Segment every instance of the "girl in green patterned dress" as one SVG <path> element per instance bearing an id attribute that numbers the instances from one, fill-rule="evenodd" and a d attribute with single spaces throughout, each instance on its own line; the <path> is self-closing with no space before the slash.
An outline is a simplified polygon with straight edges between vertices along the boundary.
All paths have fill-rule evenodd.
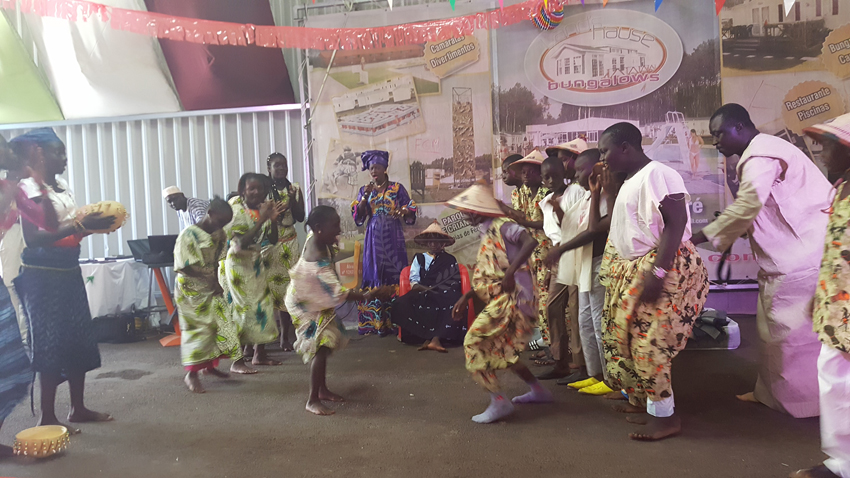
<path id="1" fill-rule="evenodd" d="M 333 207 L 320 205 L 311 211 L 307 224 L 312 231 L 305 244 L 303 255 L 290 271 L 291 284 L 284 299 L 296 329 L 297 340 L 294 347 L 306 363 L 311 363 L 311 385 L 306 410 L 317 415 L 332 415 L 334 411 L 325 406 L 322 401 L 342 402 L 343 398 L 329 391 L 326 384 L 326 363 L 331 351 L 341 348 L 345 340 L 335 319 L 335 308 L 348 301 L 353 302 L 376 299 L 387 300 L 394 292 L 394 286 L 381 286 L 364 293 L 345 289 L 341 284 L 334 265 L 334 247 L 341 232 L 340 217 Z"/>
<path id="2" fill-rule="evenodd" d="M 229 200 L 233 210 L 233 219 L 225 228 L 229 242 L 227 254 L 220 272 L 220 281 L 225 289 L 225 296 L 233 308 L 234 319 L 239 326 L 240 341 L 244 345 L 254 345 L 253 365 L 278 365 L 282 363 L 266 358 L 263 345 L 275 341 L 278 336 L 278 329 L 274 320 L 274 311 L 269 281 L 270 257 L 278 240 L 278 227 L 273 227 L 282 206 L 266 200 L 272 183 L 267 176 L 256 173 L 247 173 L 239 179 L 239 195 Z M 238 373 L 256 373 L 247 367 L 243 367 L 244 359 L 234 363 L 231 371 Z"/>
<path id="3" fill-rule="evenodd" d="M 197 225 L 191 225 L 182 231 L 177 240 L 174 251 L 176 279 L 176 300 L 181 332 L 181 354 L 182 364 L 188 371 L 184 380 L 190 391 L 201 394 L 205 392 L 197 373 L 203 371 L 219 377 L 228 377 L 216 368 L 220 357 L 228 356 L 236 362 L 242 358 L 236 324 L 232 320 L 229 306 L 224 296 L 224 292 L 218 280 L 218 265 L 227 243 L 223 228 L 232 220 L 232 210 L 230 205 L 217 196 L 211 203 L 206 215 Z"/>
<path id="4" fill-rule="evenodd" d="M 287 178 L 288 166 L 286 157 L 280 153 L 275 152 L 268 157 L 267 164 L 269 175 L 272 181 L 271 193 L 269 199 L 282 206 L 281 212 L 276 223 L 278 227 L 278 242 L 271 257 L 270 274 L 270 285 L 275 312 L 278 314 L 278 321 L 281 325 L 280 346 L 285 351 L 293 351 L 292 344 L 289 337 L 292 325 L 290 316 L 283 300 L 290 282 L 289 269 L 299 260 L 300 252 L 297 234 L 294 226 L 296 222 L 303 222 L 305 218 L 305 209 L 302 191 L 297 183 L 291 183 Z"/>

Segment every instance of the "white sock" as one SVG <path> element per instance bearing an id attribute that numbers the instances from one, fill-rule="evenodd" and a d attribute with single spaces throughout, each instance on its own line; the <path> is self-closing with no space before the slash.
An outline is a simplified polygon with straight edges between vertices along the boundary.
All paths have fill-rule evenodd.
<path id="1" fill-rule="evenodd" d="M 514 410 L 512 403 L 504 398 L 502 394 L 491 393 L 491 402 L 487 409 L 482 413 L 472 417 L 472 420 L 477 423 L 492 423 L 511 414 Z"/>
<path id="2" fill-rule="evenodd" d="M 528 384 L 532 390 L 524 394 L 513 398 L 512 403 L 551 403 L 553 400 L 553 396 L 549 390 L 542 386 L 542 385 L 537 379 L 533 382 Z"/>

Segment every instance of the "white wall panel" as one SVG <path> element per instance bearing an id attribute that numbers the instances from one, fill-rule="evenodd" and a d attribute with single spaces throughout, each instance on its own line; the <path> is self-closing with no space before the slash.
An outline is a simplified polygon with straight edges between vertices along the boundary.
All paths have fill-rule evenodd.
<path id="1" fill-rule="evenodd" d="M 290 159 L 290 180 L 301 183 L 306 192 L 308 188 L 301 139 L 302 118 L 299 105 L 278 106 L 209 112 L 194 112 L 123 119 L 118 121 L 100 120 L 0 126 L 0 134 L 10 139 L 35 127 L 51 126 L 66 143 L 69 164 L 66 177 L 80 205 L 110 199 L 123 203 L 130 214 L 129 222 L 116 233 L 89 237 L 83 243 L 82 257 L 103 257 L 129 254 L 126 240 L 162 234 L 177 234 L 178 228 L 177 217 L 161 197 L 161 189 L 176 184 L 189 196 L 208 199 L 215 195 L 225 196 L 236 189 L 239 177 L 245 172 L 266 172 L 266 158 L 273 151 L 281 152 Z M 300 235 L 304 228 L 298 227 Z"/>

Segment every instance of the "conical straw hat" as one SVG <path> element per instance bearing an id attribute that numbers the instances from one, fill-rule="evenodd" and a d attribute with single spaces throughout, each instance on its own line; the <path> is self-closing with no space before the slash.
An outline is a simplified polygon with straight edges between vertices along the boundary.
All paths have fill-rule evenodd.
<path id="1" fill-rule="evenodd" d="M 535 149 L 529 154 L 520 160 L 515 162 L 510 166 L 525 164 L 532 164 L 541 165 L 546 158 L 539 150 Z"/>
<path id="2" fill-rule="evenodd" d="M 825 138 L 836 140 L 846 147 L 850 148 L 850 112 L 835 118 L 822 124 L 818 124 L 804 129 L 804 132 L 808 135 L 819 141 Z"/>
<path id="3" fill-rule="evenodd" d="M 578 138 L 571 141 L 557 145 L 552 147 L 546 148 L 546 153 L 549 155 L 553 155 L 557 153 L 557 150 L 563 150 L 571 152 L 577 155 L 583 152 L 588 149 L 588 145 L 586 141 L 582 138 Z"/>
<path id="4" fill-rule="evenodd" d="M 455 239 L 444 231 L 437 221 L 432 222 L 426 229 L 416 236 L 414 237 L 414 241 L 419 244 L 427 242 L 434 241 L 445 243 L 448 246 L 455 243 Z"/>
<path id="5" fill-rule="evenodd" d="M 448 201 L 447 204 L 457 209 L 474 213 L 486 216 L 497 217 L 506 215 L 501 210 L 498 203 L 493 194 L 492 187 L 484 182 L 475 184 L 458 195 Z"/>

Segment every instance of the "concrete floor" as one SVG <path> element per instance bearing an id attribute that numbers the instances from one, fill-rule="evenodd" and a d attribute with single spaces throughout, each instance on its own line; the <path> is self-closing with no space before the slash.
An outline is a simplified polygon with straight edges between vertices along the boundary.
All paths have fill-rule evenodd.
<path id="1" fill-rule="evenodd" d="M 685 351 L 676 359 L 674 369 L 676 400 L 685 428 L 681 436 L 658 443 L 632 442 L 626 434 L 635 427 L 610 410 L 608 401 L 584 396 L 550 382 L 557 403 L 522 407 L 505 422 L 479 426 L 468 419 L 485 408 L 488 397 L 466 376 L 461 349 L 451 349 L 449 354 L 425 353 L 399 343 L 393 338 L 356 340 L 329 361 L 329 387 L 350 399 L 331 417 L 316 417 L 303 411 L 308 388 L 307 368 L 294 354 L 274 354 L 284 360 L 284 366 L 263 368 L 261 374 L 222 381 L 205 377 L 206 395 L 192 395 L 183 387 L 178 348 L 162 349 L 156 340 L 124 345 L 101 345 L 104 367 L 89 374 L 87 397 L 89 407 L 114 414 L 116 422 L 85 425 L 64 454 L 38 462 L 17 458 L 0 463 L 0 476 L 13 477 L 319 477 L 528 477 L 784 477 L 796 469 L 821 462 L 817 419 L 796 420 L 759 406 L 735 401 L 734 394 L 750 390 L 755 380 L 753 319 L 741 320 L 745 341 L 738 351 Z M 20 404 L 3 428 L 0 442 L 10 444 L 16 432 L 35 425 L 28 403 Z M 504 375 L 505 391 L 512 395 L 525 391 L 516 377 Z M 57 412 L 67 411 L 67 386 L 60 387 Z"/>

